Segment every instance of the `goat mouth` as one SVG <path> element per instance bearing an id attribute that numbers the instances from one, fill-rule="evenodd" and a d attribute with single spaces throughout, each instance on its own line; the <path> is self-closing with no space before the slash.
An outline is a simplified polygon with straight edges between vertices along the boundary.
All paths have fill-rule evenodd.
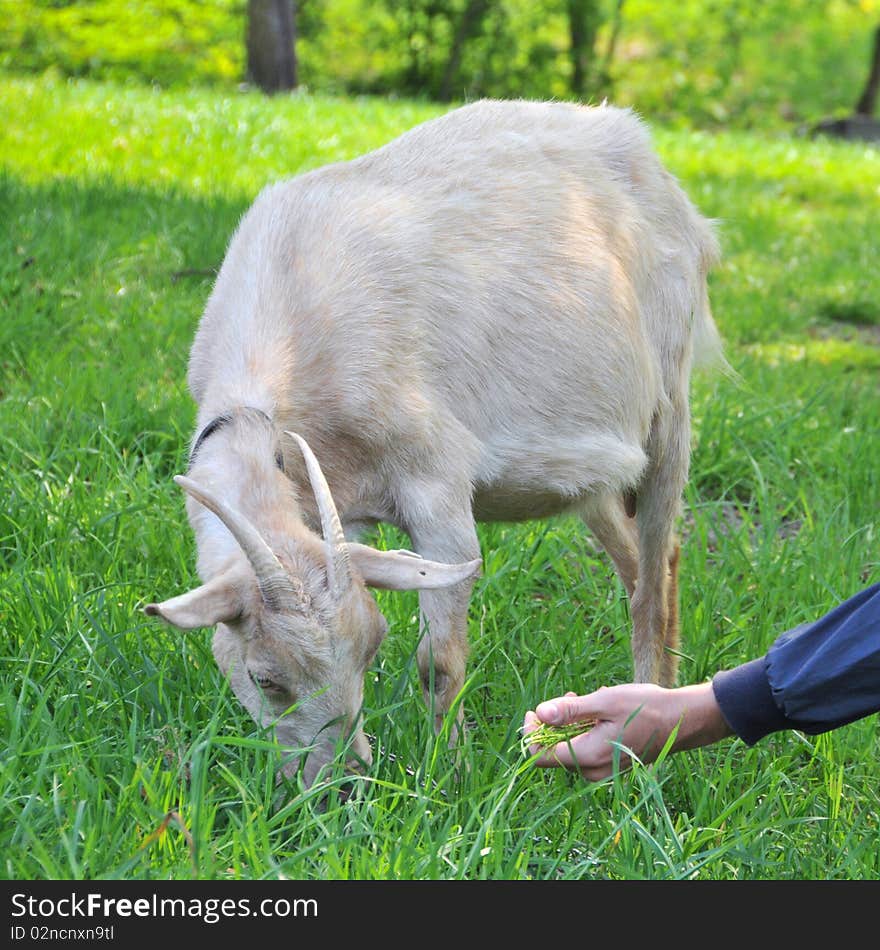
<path id="1" fill-rule="evenodd" d="M 357 776 L 352 775 L 343 779 L 334 786 L 332 790 L 337 796 L 341 804 L 349 804 L 358 798 L 362 785 Z"/>

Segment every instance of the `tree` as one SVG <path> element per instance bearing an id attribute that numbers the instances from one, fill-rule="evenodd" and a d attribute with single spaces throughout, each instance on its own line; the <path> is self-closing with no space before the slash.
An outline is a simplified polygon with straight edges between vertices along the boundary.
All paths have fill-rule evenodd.
<path id="1" fill-rule="evenodd" d="M 871 64 L 865 87 L 860 97 L 855 109 L 856 114 L 870 117 L 874 115 L 880 83 L 880 24 L 875 30 Z"/>
<path id="2" fill-rule="evenodd" d="M 830 135 L 846 139 L 872 141 L 880 141 L 880 121 L 874 118 L 878 94 L 880 90 L 880 24 L 875 29 L 869 72 L 866 83 L 852 114 L 841 118 L 823 120 L 813 127 L 812 132 Z"/>
<path id="3" fill-rule="evenodd" d="M 293 0 L 248 0 L 246 45 L 247 49 L 247 74 L 249 79 L 265 92 L 271 93 L 295 88 L 297 84 L 297 64 L 295 52 L 295 13 Z"/>
<path id="4" fill-rule="evenodd" d="M 605 89 L 610 93 L 613 87 L 613 80 L 611 69 L 614 59 L 618 40 L 622 29 L 624 0 L 616 0 L 612 15 L 610 27 L 605 51 L 598 75 L 598 84 L 600 89 Z"/>
<path id="5" fill-rule="evenodd" d="M 574 95 L 582 98 L 590 91 L 593 77 L 596 39 L 601 19 L 598 0 L 567 0 L 566 4 L 569 27 L 571 74 L 571 90 Z"/>
<path id="6" fill-rule="evenodd" d="M 479 33 L 482 28 L 485 17 L 490 7 L 491 0 L 468 0 L 458 20 L 453 37 L 451 50 L 441 80 L 439 92 L 439 98 L 443 101 L 449 101 L 452 97 L 455 82 L 458 76 L 465 45 L 473 37 Z"/>

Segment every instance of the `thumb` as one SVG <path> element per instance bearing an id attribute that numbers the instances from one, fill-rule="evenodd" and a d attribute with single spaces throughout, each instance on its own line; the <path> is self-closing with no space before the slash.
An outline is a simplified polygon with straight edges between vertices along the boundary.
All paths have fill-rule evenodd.
<path id="1" fill-rule="evenodd" d="M 535 711 L 540 720 L 546 724 L 559 725 L 566 725 L 586 719 L 600 719 L 606 716 L 607 708 L 603 694 L 605 687 L 597 691 L 586 695 L 580 696 L 570 693 L 558 698 L 538 704 Z"/>

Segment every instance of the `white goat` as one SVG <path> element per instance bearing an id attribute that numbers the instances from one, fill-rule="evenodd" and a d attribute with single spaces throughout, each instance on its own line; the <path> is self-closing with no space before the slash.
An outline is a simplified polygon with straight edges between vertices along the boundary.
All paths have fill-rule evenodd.
<path id="1" fill-rule="evenodd" d="M 706 272 L 718 254 L 712 230 L 657 160 L 642 124 L 627 110 L 484 100 L 423 124 L 373 153 L 266 188 L 243 219 L 230 245 L 193 345 L 188 382 L 199 408 L 191 455 L 188 512 L 197 539 L 202 587 L 145 609 L 182 628 L 217 625 L 213 654 L 256 721 L 273 725 L 283 746 L 312 749 L 303 774 L 310 783 L 349 731 L 352 755 L 368 763 L 371 751 L 359 725 L 364 674 L 387 628 L 366 586 L 419 589 L 424 631 L 418 654 L 421 679 L 439 721 L 452 706 L 465 678 L 468 602 L 480 562 L 475 520 L 521 519 L 578 512 L 611 557 L 631 599 L 635 679 L 672 684 L 676 675 L 678 547 L 673 529 L 689 464 L 689 377 L 695 346 L 715 352 L 720 346 L 707 299 Z M 417 553 L 377 551 L 345 539 L 382 520 L 406 530 Z"/>

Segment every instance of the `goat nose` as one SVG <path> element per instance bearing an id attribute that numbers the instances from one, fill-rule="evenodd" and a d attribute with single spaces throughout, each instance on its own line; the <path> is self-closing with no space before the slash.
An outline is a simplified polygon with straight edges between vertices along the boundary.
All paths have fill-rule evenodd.
<path id="1" fill-rule="evenodd" d="M 291 781 L 295 780 L 302 761 L 300 756 L 296 756 L 285 760 L 278 772 L 277 776 L 278 780 L 286 779 Z"/>
<path id="2" fill-rule="evenodd" d="M 372 755 L 368 753 L 365 757 L 357 756 L 351 756 L 346 759 L 345 766 L 345 770 L 346 774 L 354 776 L 360 776 L 365 774 L 372 765 Z"/>
<path id="3" fill-rule="evenodd" d="M 349 756 L 346 761 L 346 778 L 339 782 L 336 787 L 337 793 L 342 802 L 347 802 L 355 795 L 360 784 L 358 778 L 366 773 L 372 764 L 372 754 L 367 744 L 364 755 Z"/>
<path id="4" fill-rule="evenodd" d="M 365 734 L 360 730 L 351 743 L 348 760 L 346 764 L 347 768 L 360 772 L 370 767 L 373 762 L 372 750 L 369 742 Z"/>

